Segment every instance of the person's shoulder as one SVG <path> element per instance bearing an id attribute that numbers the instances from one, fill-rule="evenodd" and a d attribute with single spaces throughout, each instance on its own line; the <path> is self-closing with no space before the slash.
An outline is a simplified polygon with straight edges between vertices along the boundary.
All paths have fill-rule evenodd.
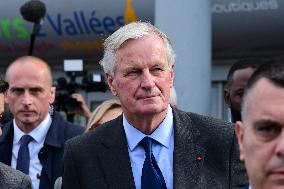
<path id="1" fill-rule="evenodd" d="M 16 170 L 9 166 L 5 164 L 0 162 L 0 171 L 2 175 L 4 174 L 5 176 L 9 177 L 11 176 L 16 177 L 18 178 L 26 176 L 20 172 L 21 171 Z"/>
<path id="2" fill-rule="evenodd" d="M 67 157 L 83 161 L 85 161 L 85 158 L 84 158 L 86 154 L 89 154 L 95 157 L 103 151 L 105 150 L 105 146 L 103 145 L 103 141 L 108 139 L 107 133 L 106 135 L 108 128 L 104 125 L 99 126 L 99 127 L 87 132 L 69 139 L 65 142 L 64 153 L 66 158 Z M 109 134 L 113 131 L 109 130 Z"/>
<path id="3" fill-rule="evenodd" d="M 195 121 L 199 122 L 205 125 L 210 127 L 217 126 L 219 128 L 226 128 L 233 129 L 233 127 L 232 123 L 231 123 L 227 121 L 212 117 L 198 114 L 194 113 L 190 113 L 191 118 Z"/>
<path id="4" fill-rule="evenodd" d="M 9 166 L 2 163 L 0 163 L 0 174 L 3 181 L 0 182 L 3 183 L 4 183 L 6 187 L 11 188 L 19 188 L 19 186 L 24 189 L 30 189 L 32 188 L 31 183 L 31 181 L 29 177 L 21 172 L 12 168 Z M 14 186 L 16 187 L 13 187 Z"/>
<path id="5" fill-rule="evenodd" d="M 234 136 L 234 128 L 232 124 L 232 123 L 222 120 L 208 116 L 202 115 L 196 113 L 180 111 L 181 110 L 174 110 L 174 117 L 175 121 L 178 125 L 182 125 L 178 127 L 184 127 L 186 124 L 188 129 L 189 128 L 193 129 L 193 131 L 198 132 L 204 136 L 211 136 L 216 138 L 220 138 L 230 140 L 229 138 L 233 138 Z"/>
<path id="6" fill-rule="evenodd" d="M 65 134 L 69 136 L 70 135 L 71 137 L 75 136 L 79 134 L 82 134 L 84 132 L 84 128 L 83 127 L 70 122 L 64 119 L 60 114 L 61 113 L 55 112 L 53 118 L 53 120 L 54 124 L 59 125 L 61 125 L 63 128 L 64 126 Z"/>
<path id="7" fill-rule="evenodd" d="M 13 121 L 11 120 L 8 122 L 0 125 L 0 126 L 2 130 L 2 131 L 7 130 L 9 130 L 13 125 Z"/>
<path id="8" fill-rule="evenodd" d="M 74 124 L 70 122 L 64 121 L 66 122 L 65 125 L 65 130 L 67 135 L 74 136 L 81 134 L 84 132 L 85 128 L 79 125 Z"/>
<path id="9" fill-rule="evenodd" d="M 55 182 L 54 185 L 54 189 L 61 189 L 62 187 L 62 177 L 58 177 Z"/>
<path id="10" fill-rule="evenodd" d="M 175 109 L 174 111 L 174 115 L 177 117 L 179 117 L 180 121 L 188 121 L 194 123 L 200 124 L 200 125 L 213 127 L 216 126 L 224 128 L 228 128 L 232 129 L 233 124 L 229 122 L 224 120 L 219 119 L 212 117 L 199 114 L 191 112 L 187 112 Z"/>
<path id="11" fill-rule="evenodd" d="M 248 184 L 246 185 L 239 186 L 235 189 L 250 189 L 249 185 Z"/>
<path id="12" fill-rule="evenodd" d="M 89 140 L 89 138 L 94 138 L 98 139 L 99 138 L 106 137 L 108 135 L 109 138 L 112 134 L 116 133 L 116 130 L 119 126 L 118 118 L 112 120 L 101 125 L 79 136 L 75 137 L 69 141 Z"/>
<path id="13" fill-rule="evenodd" d="M 120 123 L 121 122 L 121 118 L 117 118 L 113 120 L 112 120 L 101 125 L 93 129 L 92 130 L 67 140 L 66 145 L 72 148 L 78 148 L 89 146 L 96 146 L 96 147 L 100 146 L 101 142 L 104 141 L 112 140 L 117 137 L 120 131 L 118 130 L 123 129 L 123 128 Z"/>
<path id="14" fill-rule="evenodd" d="M 13 137 L 12 132 L 13 134 L 13 122 L 11 121 L 9 122 L 4 124 L 0 126 L 2 130 L 2 135 L 0 135 L 0 143 L 2 142 L 8 138 L 11 139 L 9 138 Z"/>
<path id="15" fill-rule="evenodd" d="M 217 154 L 229 153 L 235 142 L 236 137 L 235 135 L 234 128 L 231 123 L 226 121 L 202 115 L 196 113 L 180 111 L 174 112 L 174 119 L 176 119 L 175 124 L 176 133 L 187 133 L 188 136 L 194 138 L 195 142 L 206 149 L 212 153 L 217 152 L 221 152 Z M 179 137 L 179 135 L 176 136 Z"/>

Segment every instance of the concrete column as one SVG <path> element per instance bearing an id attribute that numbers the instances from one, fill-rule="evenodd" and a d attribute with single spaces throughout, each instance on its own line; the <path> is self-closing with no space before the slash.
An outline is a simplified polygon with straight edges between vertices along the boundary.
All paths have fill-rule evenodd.
<path id="1" fill-rule="evenodd" d="M 177 92 L 178 102 L 178 107 L 183 110 L 195 112 L 206 115 L 210 115 L 211 75 L 211 0 L 179 0 L 175 1 L 171 0 L 156 0 L 155 9 L 155 25 L 167 34 L 171 40 L 174 49 L 177 55 L 175 67 L 175 87 Z"/>

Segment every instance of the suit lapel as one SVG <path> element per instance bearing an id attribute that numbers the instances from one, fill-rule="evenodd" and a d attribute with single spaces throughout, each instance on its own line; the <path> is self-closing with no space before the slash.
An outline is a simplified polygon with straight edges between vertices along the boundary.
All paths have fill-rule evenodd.
<path id="1" fill-rule="evenodd" d="M 245 186 L 238 187 L 237 189 L 249 189 L 249 185 L 245 185 Z"/>
<path id="2" fill-rule="evenodd" d="M 175 110 L 173 111 L 174 117 L 174 166 L 173 164 L 174 172 L 174 189 L 195 188 L 199 185 L 200 181 L 201 169 L 204 161 L 206 149 L 198 145 L 197 140 L 200 134 L 197 128 L 193 126 L 192 121 L 188 115 L 183 115 Z M 112 127 L 108 130 L 108 136 L 103 136 L 101 140 L 103 145 L 106 146 L 106 150 L 100 155 L 99 159 L 103 169 L 109 188 L 130 188 L 135 188 L 133 176 L 128 151 L 128 147 L 124 130 L 122 124 L 122 116 L 114 122 Z"/>
<path id="3" fill-rule="evenodd" d="M 196 141 L 200 134 L 198 130 L 194 127 L 192 121 L 188 115 L 183 115 L 175 110 L 174 111 L 174 159 L 174 189 L 191 188 L 195 188 L 199 185 L 200 179 L 201 169 L 204 161 L 205 155 L 205 149 L 198 145 Z"/>
<path id="4" fill-rule="evenodd" d="M 55 181 L 56 178 L 60 175 L 57 170 L 61 170 L 61 163 L 63 154 L 63 150 L 60 150 L 63 148 L 64 144 L 64 130 L 62 126 L 59 124 L 63 121 L 61 121 L 61 117 L 55 112 L 53 119 L 45 139 L 43 148 L 39 151 L 38 157 L 42 165 L 42 170 L 40 180 L 40 188 L 45 188 Z M 60 168 L 57 167 L 60 166 Z"/>
<path id="5" fill-rule="evenodd" d="M 49 151 L 51 151 L 47 149 L 51 147 L 49 147 L 45 145 L 40 151 L 38 155 L 38 157 L 42 165 L 42 171 L 40 177 L 40 187 L 48 185 L 52 177 L 52 161 L 54 157 L 52 157 L 52 155 Z M 48 179 L 48 183 L 46 179 L 46 177 Z"/>
<path id="6" fill-rule="evenodd" d="M 112 136 L 108 135 L 109 136 L 103 136 L 102 141 L 103 145 L 108 148 L 101 154 L 99 158 L 108 184 L 109 188 L 135 188 L 135 186 L 131 167 L 130 160 L 128 152 L 128 145 L 126 139 L 125 133 L 122 124 L 122 115 L 113 125 L 109 131 L 108 129 L 108 134 L 112 133 Z"/>

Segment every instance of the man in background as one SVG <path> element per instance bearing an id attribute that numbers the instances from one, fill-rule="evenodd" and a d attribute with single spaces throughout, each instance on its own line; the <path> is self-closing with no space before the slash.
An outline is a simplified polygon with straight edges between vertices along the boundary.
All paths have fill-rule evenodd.
<path id="1" fill-rule="evenodd" d="M 3 133 L 0 137 L 0 161 L 17 169 L 30 176 L 35 189 L 52 189 L 54 185 L 55 180 L 62 175 L 62 159 L 64 142 L 69 139 L 83 132 L 83 128 L 72 124 L 64 120 L 57 112 L 53 112 L 52 107 L 55 97 L 55 87 L 52 86 L 52 77 L 50 69 L 47 63 L 37 57 L 29 56 L 25 56 L 17 59 L 9 66 L 6 72 L 6 80 L 9 84 L 9 88 L 5 93 L 5 101 L 8 105 L 10 110 L 14 117 L 13 120 L 2 126 Z"/>
<path id="2" fill-rule="evenodd" d="M 260 64 L 260 60 L 256 59 L 243 59 L 233 64 L 228 73 L 227 78 L 227 82 L 226 86 L 224 90 L 224 98 L 225 102 L 228 106 L 230 108 L 231 118 L 231 122 L 236 123 L 234 122 L 238 121 L 242 120 L 241 115 L 241 104 L 245 86 L 246 86 L 248 80 L 251 76 L 252 74 L 259 65 Z"/>
<path id="3" fill-rule="evenodd" d="M 278 61 L 267 63 L 259 67 L 252 76 L 247 85 L 243 100 L 242 109 L 242 114 L 243 120 L 236 122 L 236 131 L 240 148 L 240 159 L 244 160 L 248 175 L 250 184 L 252 189 L 273 189 L 284 188 L 284 108 L 284 61 L 278 60 Z"/>

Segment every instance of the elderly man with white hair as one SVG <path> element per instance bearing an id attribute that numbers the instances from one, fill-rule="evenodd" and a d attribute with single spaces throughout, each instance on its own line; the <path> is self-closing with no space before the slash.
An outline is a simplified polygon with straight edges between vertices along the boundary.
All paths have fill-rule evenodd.
<path id="1" fill-rule="evenodd" d="M 103 189 L 109 188 L 124 189 L 140 188 L 145 189 L 199 188 L 206 189 L 214 187 L 220 189 L 236 188 L 238 185 L 246 183 L 246 177 L 243 166 L 238 159 L 238 148 L 233 128 L 227 122 L 191 113 L 184 112 L 171 107 L 169 103 L 171 87 L 173 88 L 175 55 L 167 36 L 151 24 L 143 22 L 135 22 L 124 26 L 107 38 L 105 42 L 105 52 L 101 63 L 107 76 L 109 86 L 113 94 L 119 98 L 123 112 L 121 116 L 96 128 L 89 132 L 66 143 L 64 158 L 63 189 L 92 189 L 96 188 Z"/>

